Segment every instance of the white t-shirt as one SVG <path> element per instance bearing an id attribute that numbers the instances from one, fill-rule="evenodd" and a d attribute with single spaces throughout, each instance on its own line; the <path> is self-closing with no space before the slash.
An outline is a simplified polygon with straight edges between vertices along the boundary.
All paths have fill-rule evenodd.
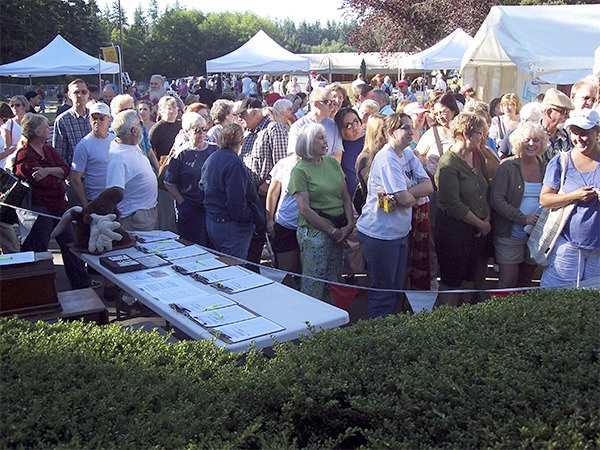
<path id="1" fill-rule="evenodd" d="M 291 229 L 296 229 L 299 211 L 296 201 L 295 196 L 288 193 L 288 187 L 292 171 L 298 160 L 296 154 L 291 154 L 277 162 L 270 173 L 272 180 L 278 180 L 281 184 L 281 190 L 276 211 L 274 217 L 275 222 L 282 226 Z"/>
<path id="2" fill-rule="evenodd" d="M 118 187 L 124 189 L 124 197 L 118 206 L 123 217 L 127 217 L 139 210 L 145 210 L 153 208 L 157 204 L 158 184 L 156 176 L 147 157 L 143 155 L 139 146 L 122 144 L 114 139 L 110 144 L 106 187 Z"/>
<path id="3" fill-rule="evenodd" d="M 328 146 L 328 150 L 326 156 L 332 156 L 339 151 L 343 151 L 343 142 L 338 128 L 333 119 L 327 117 L 321 124 L 325 129 Z M 288 154 L 295 153 L 296 142 L 302 128 L 309 123 L 318 123 L 308 116 L 303 116 L 291 125 L 288 140 Z"/>
<path id="4" fill-rule="evenodd" d="M 11 138 L 11 146 L 10 146 L 13 151 L 17 149 L 17 146 L 22 135 L 22 129 L 20 125 L 13 119 L 9 119 L 8 121 L 0 126 L 0 129 L 5 129 L 11 131 L 12 127 Z M 0 160 L 0 167 L 4 168 L 7 157 Z M 3 139 L 1 143 L 3 149 L 7 143 Z"/>
<path id="5" fill-rule="evenodd" d="M 407 236 L 411 229 L 412 208 L 404 208 L 397 205 L 394 211 L 387 213 L 378 206 L 378 192 L 383 192 L 387 194 L 391 194 L 407 190 L 409 186 L 402 160 L 388 144 L 375 156 L 372 163 L 367 186 L 367 199 L 357 223 L 357 230 L 372 238 L 384 240 L 394 240 Z"/>
<path id="6" fill-rule="evenodd" d="M 410 188 L 416 185 L 423 179 L 430 179 L 419 158 L 415 155 L 413 150 L 408 147 L 403 152 L 402 156 L 400 159 L 407 181 L 407 188 Z M 429 196 L 418 198 L 418 206 L 429 202 Z"/>
<path id="7" fill-rule="evenodd" d="M 441 155 L 434 135 L 433 128 L 429 128 L 420 138 L 415 150 L 428 158 L 428 162 L 426 165 L 426 169 L 433 175 L 436 173 L 439 159 Z M 448 151 L 455 141 L 447 138 L 439 131 L 440 142 L 442 146 L 443 152 Z"/>
<path id="8" fill-rule="evenodd" d="M 71 165 L 71 171 L 84 172 L 84 184 L 86 191 L 87 200 L 91 201 L 97 198 L 100 193 L 105 189 L 106 185 L 108 162 L 108 156 L 111 141 L 116 137 L 110 133 L 107 138 L 98 138 L 89 133 L 79 142 L 75 148 Z"/>

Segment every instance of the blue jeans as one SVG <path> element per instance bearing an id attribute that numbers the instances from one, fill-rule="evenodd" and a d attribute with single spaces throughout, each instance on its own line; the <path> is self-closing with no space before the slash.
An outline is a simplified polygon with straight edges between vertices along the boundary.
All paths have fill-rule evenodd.
<path id="1" fill-rule="evenodd" d="M 208 235 L 216 250 L 237 258 L 246 259 L 254 231 L 254 223 L 244 224 L 232 221 L 217 222 L 207 217 L 206 224 Z"/>
<path id="2" fill-rule="evenodd" d="M 590 250 L 578 248 L 569 243 L 563 236 L 559 236 L 554 248 L 551 253 L 549 265 L 545 268 L 541 279 L 541 287 L 546 288 L 554 288 L 558 287 L 567 288 L 578 286 L 579 282 L 595 277 L 600 276 L 600 250 Z"/>
<path id="3" fill-rule="evenodd" d="M 177 231 L 180 236 L 181 237 L 187 240 L 203 246 L 210 246 L 207 232 L 206 219 L 206 211 L 202 207 L 193 204 L 187 201 L 185 201 L 177 206 Z"/>
<path id="4" fill-rule="evenodd" d="M 55 238 L 60 248 L 66 274 L 69 280 L 72 289 L 78 289 L 90 287 L 91 283 L 91 279 L 85 270 L 84 264 L 70 249 L 67 245 L 74 242 L 73 226 L 69 224 L 65 230 L 60 235 Z M 58 220 L 42 216 L 38 216 L 29 234 L 21 246 L 21 251 L 47 252 L 52 231 L 58 223 Z M 52 214 L 47 208 L 35 204 L 31 209 L 35 211 Z"/>
<path id="5" fill-rule="evenodd" d="M 407 267 L 409 244 L 408 236 L 393 240 L 383 240 L 370 237 L 358 231 L 358 237 L 367 265 L 367 272 L 372 281 L 371 288 L 399 290 L 403 289 Z M 369 291 L 368 302 L 369 318 L 381 317 L 395 313 L 398 303 L 400 294 L 395 292 L 389 292 Z"/>

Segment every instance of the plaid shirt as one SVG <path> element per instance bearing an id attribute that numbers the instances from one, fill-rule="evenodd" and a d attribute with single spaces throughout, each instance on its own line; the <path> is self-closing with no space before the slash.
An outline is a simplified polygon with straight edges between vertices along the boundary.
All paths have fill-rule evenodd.
<path id="1" fill-rule="evenodd" d="M 270 172 L 276 163 L 281 159 L 287 156 L 288 137 L 288 133 L 284 126 L 278 122 L 272 120 L 268 117 L 264 117 L 263 119 L 255 130 L 247 130 L 241 150 L 240 155 L 245 165 L 250 171 L 253 182 L 257 188 L 269 179 Z"/>
<path id="2" fill-rule="evenodd" d="M 71 165 L 73 153 L 76 146 L 82 138 L 91 132 L 91 125 L 89 119 L 89 111 L 86 109 L 85 117 L 81 115 L 72 107 L 57 117 L 54 123 L 52 145 L 57 151 L 69 168 Z"/>
<path id="3" fill-rule="evenodd" d="M 561 152 L 565 152 L 570 150 L 574 147 L 567 132 L 563 129 L 559 129 L 555 138 L 553 140 L 550 134 L 546 130 L 548 137 L 548 143 L 546 152 L 542 155 L 545 161 L 545 162 L 549 162 L 552 158 Z"/>

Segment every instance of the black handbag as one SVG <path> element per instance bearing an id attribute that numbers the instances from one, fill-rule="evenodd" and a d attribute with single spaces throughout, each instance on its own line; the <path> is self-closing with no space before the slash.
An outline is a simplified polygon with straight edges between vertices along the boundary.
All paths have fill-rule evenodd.
<path id="1" fill-rule="evenodd" d="M 11 172 L 0 168 L 0 202 L 17 207 L 21 207 L 24 200 L 30 197 L 31 193 L 31 188 L 29 184 L 18 177 Z M 0 206 L 0 222 L 11 224 L 17 223 L 17 217 L 16 210 L 7 206 Z M 15 166 L 22 161 L 20 161 L 15 164 Z"/>

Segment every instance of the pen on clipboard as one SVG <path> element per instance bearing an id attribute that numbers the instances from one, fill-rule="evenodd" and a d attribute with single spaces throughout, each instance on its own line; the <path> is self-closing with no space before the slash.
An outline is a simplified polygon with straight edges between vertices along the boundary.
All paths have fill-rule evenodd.
<path id="1" fill-rule="evenodd" d="M 224 316 L 220 314 L 216 311 L 213 311 L 213 314 L 219 319 L 223 320 L 224 318 Z"/>
<path id="2" fill-rule="evenodd" d="M 2 256 L 1 258 L 0 256 L 0 261 L 5 261 L 14 259 L 11 257 L 13 256 Z"/>
<path id="3" fill-rule="evenodd" d="M 217 304 L 207 307 L 204 308 L 205 311 L 211 311 L 220 307 L 221 307 L 221 304 Z"/>

